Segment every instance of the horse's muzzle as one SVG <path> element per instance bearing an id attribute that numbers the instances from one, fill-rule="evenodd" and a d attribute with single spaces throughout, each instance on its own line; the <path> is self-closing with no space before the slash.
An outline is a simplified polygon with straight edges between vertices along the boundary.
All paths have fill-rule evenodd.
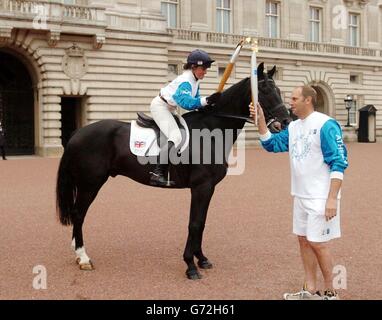
<path id="1" fill-rule="evenodd" d="M 268 127 L 271 133 L 279 133 L 283 128 L 282 129 L 282 125 L 279 121 L 275 121 L 271 123 Z"/>
<path id="2" fill-rule="evenodd" d="M 269 124 L 268 127 L 271 133 L 277 133 L 283 130 L 288 127 L 288 126 L 292 120 L 291 118 L 288 118 L 280 122 L 277 120 L 274 121 Z"/>

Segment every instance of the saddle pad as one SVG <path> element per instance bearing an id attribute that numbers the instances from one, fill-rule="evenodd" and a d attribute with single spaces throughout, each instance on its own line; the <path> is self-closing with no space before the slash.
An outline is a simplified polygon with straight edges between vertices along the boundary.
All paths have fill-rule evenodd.
<path id="1" fill-rule="evenodd" d="M 139 156 L 159 156 L 160 149 L 157 142 L 157 138 L 154 130 L 150 128 L 143 128 L 138 125 L 134 119 L 131 123 L 130 144 L 130 149 L 134 155 Z M 181 123 L 186 131 L 186 137 L 183 144 L 181 146 L 180 152 L 183 152 L 187 147 L 189 143 L 189 131 L 187 125 L 185 121 L 182 117 L 179 117 Z M 180 130 L 183 131 L 183 129 Z"/>

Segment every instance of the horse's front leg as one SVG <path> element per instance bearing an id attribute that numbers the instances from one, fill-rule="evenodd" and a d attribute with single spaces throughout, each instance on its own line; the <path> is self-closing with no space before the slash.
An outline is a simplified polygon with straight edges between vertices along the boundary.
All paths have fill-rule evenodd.
<path id="1" fill-rule="evenodd" d="M 194 280 L 202 278 L 194 262 L 194 256 L 196 256 L 198 260 L 198 265 L 202 268 L 210 268 L 213 266 L 204 255 L 202 251 L 202 240 L 209 204 L 214 191 L 214 186 L 209 183 L 205 183 L 191 188 L 192 197 L 191 202 L 190 217 L 188 229 L 189 233 L 183 257 L 187 265 L 187 269 L 186 274 L 188 278 Z"/>

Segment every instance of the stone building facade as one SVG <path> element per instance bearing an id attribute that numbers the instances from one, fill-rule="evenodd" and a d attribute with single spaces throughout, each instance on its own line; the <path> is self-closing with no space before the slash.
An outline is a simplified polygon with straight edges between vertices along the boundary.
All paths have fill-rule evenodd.
<path id="1" fill-rule="evenodd" d="M 148 111 L 151 100 L 165 83 L 179 73 L 188 53 L 195 48 L 201 48 L 209 52 L 216 61 L 203 82 L 201 93 L 207 95 L 216 90 L 221 76 L 237 43 L 244 37 L 258 37 L 260 46 L 258 61 L 264 61 L 268 67 L 278 65 L 277 82 L 287 103 L 292 87 L 303 84 L 312 84 L 319 93 L 319 110 L 337 119 L 343 125 L 347 140 L 355 140 L 358 123 L 358 109 L 370 103 L 377 108 L 376 130 L 378 141 L 382 136 L 382 0 L 271 0 L 112 0 L 108 1 L 92 0 L 0 0 L 0 116 L 6 128 L 9 147 L 14 154 L 36 154 L 44 156 L 60 155 L 73 129 L 106 118 L 111 118 L 129 121 L 135 118 L 137 111 Z M 227 86 L 249 76 L 251 48 L 244 47 Z M 246 129 L 247 144 L 255 143 L 257 134 L 254 126 L 248 125 Z M 346 127 L 348 116 L 344 100 L 348 96 L 352 99 L 349 120 L 350 127 Z"/>

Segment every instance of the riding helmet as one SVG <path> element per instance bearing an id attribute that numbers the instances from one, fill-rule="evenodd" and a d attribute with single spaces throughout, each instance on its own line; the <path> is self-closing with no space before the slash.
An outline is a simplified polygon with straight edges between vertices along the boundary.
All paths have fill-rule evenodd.
<path id="1" fill-rule="evenodd" d="M 190 53 L 187 59 L 187 64 L 191 65 L 202 66 L 203 66 L 210 69 L 211 65 L 215 60 L 210 59 L 210 58 L 207 52 L 204 51 L 199 49 L 196 49 Z"/>

